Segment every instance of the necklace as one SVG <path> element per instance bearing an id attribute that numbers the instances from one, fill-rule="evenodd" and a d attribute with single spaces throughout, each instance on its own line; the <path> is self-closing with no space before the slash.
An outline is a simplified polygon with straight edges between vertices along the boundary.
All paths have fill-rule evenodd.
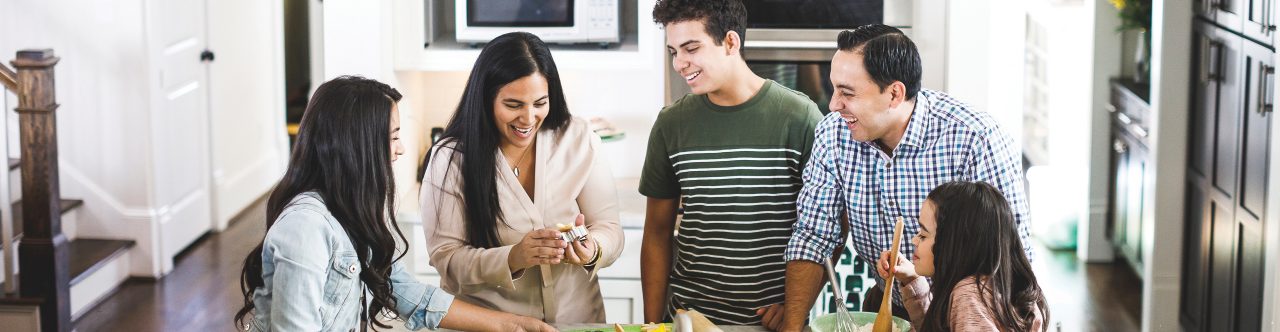
<path id="1" fill-rule="evenodd" d="M 532 143 L 530 146 L 525 149 L 520 158 L 513 163 L 512 168 L 514 175 L 518 178 L 520 175 L 519 164 L 524 160 L 528 153 L 533 147 Z"/>

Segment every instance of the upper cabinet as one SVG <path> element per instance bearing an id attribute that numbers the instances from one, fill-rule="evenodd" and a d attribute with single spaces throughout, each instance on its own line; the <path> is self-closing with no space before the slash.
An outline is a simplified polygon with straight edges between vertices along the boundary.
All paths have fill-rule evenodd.
<path id="1" fill-rule="evenodd" d="M 1244 6 L 1245 11 L 1241 15 L 1242 26 L 1239 31 L 1243 33 L 1247 37 L 1256 41 L 1265 46 L 1273 46 L 1275 37 L 1276 25 L 1274 11 L 1274 6 L 1278 0 L 1233 0 L 1241 2 Z"/>
<path id="2" fill-rule="evenodd" d="M 1199 16 L 1227 30 L 1235 31 L 1265 46 L 1274 46 L 1276 25 L 1274 11 L 1274 6 L 1278 0 L 1198 0 L 1196 8 Z"/>

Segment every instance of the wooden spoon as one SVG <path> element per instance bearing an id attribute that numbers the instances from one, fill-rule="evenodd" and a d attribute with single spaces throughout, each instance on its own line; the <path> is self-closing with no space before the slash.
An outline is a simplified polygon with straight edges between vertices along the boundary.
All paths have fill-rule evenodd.
<path id="1" fill-rule="evenodd" d="M 889 255 L 890 271 L 889 275 L 886 279 L 884 285 L 882 303 L 875 319 L 872 332 L 892 332 L 893 328 L 892 311 L 892 299 L 894 292 L 894 277 L 893 268 L 896 264 L 903 227 L 903 217 L 898 217 L 895 224 L 891 251 Z"/>

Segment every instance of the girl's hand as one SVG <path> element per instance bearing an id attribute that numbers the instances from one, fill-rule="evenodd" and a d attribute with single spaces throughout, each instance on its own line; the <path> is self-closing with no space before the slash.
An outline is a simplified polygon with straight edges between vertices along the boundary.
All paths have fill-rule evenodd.
<path id="1" fill-rule="evenodd" d="M 503 330 L 508 331 L 535 332 L 554 332 L 558 331 L 553 327 L 542 321 L 530 317 L 518 316 L 511 324 L 510 328 Z"/>
<path id="2" fill-rule="evenodd" d="M 567 245 L 562 239 L 558 230 L 548 228 L 531 231 L 524 236 L 521 241 L 513 246 L 508 256 L 508 265 L 513 274 L 532 266 L 547 264 L 559 264 L 564 257 L 565 249 Z"/>
<path id="3" fill-rule="evenodd" d="M 913 281 L 917 276 L 913 263 L 900 254 L 897 255 L 897 263 L 890 267 L 889 258 L 890 251 L 883 251 L 877 263 L 877 271 L 882 279 L 887 279 L 890 273 L 894 274 L 895 278 L 905 283 Z"/>
<path id="4" fill-rule="evenodd" d="M 566 251 L 564 261 L 567 263 L 578 265 L 585 265 L 594 261 L 598 252 L 598 245 L 594 239 L 588 235 L 584 241 L 573 241 L 569 246 L 569 250 Z M 574 227 L 584 225 L 584 216 L 579 214 L 574 223 Z"/>

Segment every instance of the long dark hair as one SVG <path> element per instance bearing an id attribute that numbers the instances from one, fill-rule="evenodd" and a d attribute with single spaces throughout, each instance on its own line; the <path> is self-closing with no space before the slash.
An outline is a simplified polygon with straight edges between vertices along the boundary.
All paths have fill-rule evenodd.
<path id="1" fill-rule="evenodd" d="M 460 102 L 439 143 L 454 143 L 454 153 L 447 153 L 450 164 L 460 154 L 464 211 L 467 222 L 467 238 L 469 245 L 479 248 L 490 248 L 501 246 L 497 230 L 498 222 L 503 219 L 499 205 L 496 178 L 496 154 L 502 136 L 493 117 L 495 97 L 502 87 L 516 80 L 538 73 L 548 81 L 549 111 L 539 130 L 558 130 L 569 124 L 571 116 L 566 103 L 558 71 L 547 46 L 535 35 L 524 32 L 511 32 L 495 38 L 484 47 L 474 64 Z M 442 149 L 434 148 L 424 159 L 424 166 Z"/>
<path id="2" fill-rule="evenodd" d="M 922 331 L 949 331 L 952 289 L 965 278 L 976 277 L 976 286 L 997 321 L 1005 331 L 1030 331 L 1037 309 L 1043 322 L 1049 321 L 1049 314 L 1043 294 L 1024 251 L 1010 205 L 998 189 L 984 182 L 950 182 L 937 187 L 926 197 L 935 205 L 937 219 L 933 249 L 935 269 L 932 290 L 934 299 L 927 311 Z M 1041 326 L 1047 330 L 1047 322 Z"/>
<path id="3" fill-rule="evenodd" d="M 267 204 L 266 222 L 268 230 L 295 196 L 312 191 L 319 193 L 328 210 L 343 228 L 350 239 L 363 269 L 359 277 L 373 295 L 366 312 L 368 320 L 378 327 L 391 328 L 377 321 L 376 315 L 386 308 L 394 308 L 395 302 L 389 278 L 393 266 L 405 253 L 396 254 L 397 240 L 407 243 L 404 235 L 396 225 L 394 214 L 387 212 L 394 208 L 394 185 L 390 154 L 390 118 L 393 106 L 402 97 L 398 91 L 383 83 L 359 77 L 342 76 L 322 84 L 317 88 L 304 113 L 286 173 L 270 194 Z M 244 306 L 234 315 L 238 326 L 246 315 L 254 309 L 253 292 L 264 285 L 262 277 L 262 246 L 260 243 L 246 258 L 241 277 L 241 290 L 244 296 Z"/>

